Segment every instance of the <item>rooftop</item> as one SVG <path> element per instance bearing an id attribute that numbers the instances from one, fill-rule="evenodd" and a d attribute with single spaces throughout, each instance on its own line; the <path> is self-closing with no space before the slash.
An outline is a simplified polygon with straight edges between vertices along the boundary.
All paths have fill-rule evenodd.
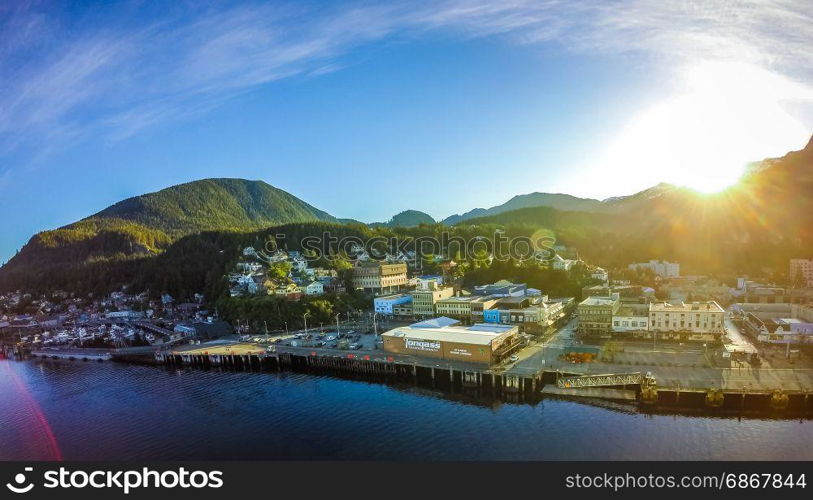
<path id="1" fill-rule="evenodd" d="M 489 300 L 493 300 L 496 298 L 490 295 L 486 296 L 454 296 L 442 299 L 437 302 L 442 303 L 447 303 L 452 302 L 465 303 L 484 302 Z"/>
<path id="2" fill-rule="evenodd" d="M 609 306 L 615 304 L 616 300 L 610 298 L 600 297 L 588 297 L 582 301 L 579 305 L 594 306 Z"/>
<path id="3" fill-rule="evenodd" d="M 716 301 L 708 301 L 706 302 L 697 302 L 685 303 L 681 302 L 677 303 L 661 302 L 653 302 L 650 306 L 650 311 L 655 312 L 717 312 L 721 313 L 725 311 Z"/>
<path id="4" fill-rule="evenodd" d="M 616 313 L 617 316 L 648 316 L 649 309 L 648 305 L 644 304 L 625 304 L 619 308 L 619 309 Z"/>
<path id="5" fill-rule="evenodd" d="M 494 324 L 476 324 L 468 327 L 459 325 L 459 321 L 445 317 L 440 317 L 418 323 L 405 327 L 396 328 L 381 335 L 385 337 L 406 338 L 435 341 L 443 341 L 482 345 L 490 345 L 493 340 L 518 329 L 514 326 Z"/>
<path id="6" fill-rule="evenodd" d="M 410 295 L 408 294 L 390 294 L 392 295 L 380 296 L 375 298 L 374 300 L 391 300 L 398 299 L 404 297 L 410 297 Z"/>

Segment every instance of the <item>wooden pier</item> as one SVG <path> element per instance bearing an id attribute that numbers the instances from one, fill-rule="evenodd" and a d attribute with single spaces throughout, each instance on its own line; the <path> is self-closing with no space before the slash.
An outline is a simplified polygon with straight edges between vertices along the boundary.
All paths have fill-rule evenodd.
<path id="1" fill-rule="evenodd" d="M 518 402 L 531 402 L 541 400 L 542 376 L 523 376 L 492 373 L 486 370 L 456 369 L 450 366 L 442 367 L 431 365 L 371 359 L 351 354 L 343 356 L 324 356 L 302 355 L 289 352 L 240 354 L 213 354 L 174 352 L 157 352 L 155 356 L 157 363 L 169 366 L 185 366 L 204 369 L 217 367 L 228 369 L 254 371 L 287 371 L 327 374 L 356 379 L 375 380 L 384 382 L 403 383 L 455 393 L 465 393 L 477 396 L 493 397 Z"/>
<path id="2" fill-rule="evenodd" d="M 333 375 L 338 377 L 412 385 L 454 394 L 463 394 L 502 401 L 533 404 L 547 397 L 581 398 L 590 397 L 633 401 L 645 408 L 666 410 L 695 409 L 724 412 L 749 412 L 796 415 L 813 413 L 813 392 L 755 391 L 735 391 L 687 389 L 637 385 L 648 379 L 640 377 L 621 377 L 618 387 L 609 386 L 602 390 L 568 392 L 556 385 L 564 376 L 571 380 L 580 374 L 543 371 L 530 375 L 499 373 L 488 368 L 458 368 L 431 364 L 432 360 L 421 362 L 406 362 L 396 359 L 374 359 L 354 354 L 335 355 L 305 354 L 290 352 L 257 352 L 218 354 L 197 351 L 181 352 L 156 352 L 155 361 L 160 364 L 175 367 L 185 366 L 203 369 L 216 368 L 246 371 L 287 371 Z"/>
<path id="3" fill-rule="evenodd" d="M 77 350 L 35 350 L 30 352 L 29 356 L 33 358 L 73 360 L 86 361 L 111 361 L 112 355 L 109 351 L 105 350 L 75 349 Z"/>

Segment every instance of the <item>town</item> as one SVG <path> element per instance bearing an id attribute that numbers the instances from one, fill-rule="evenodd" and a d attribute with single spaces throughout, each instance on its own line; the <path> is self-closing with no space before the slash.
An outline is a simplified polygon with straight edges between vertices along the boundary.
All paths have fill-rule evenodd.
<path id="1" fill-rule="evenodd" d="M 770 395 L 773 406 L 786 407 L 792 394 L 807 395 L 813 387 L 813 260 L 794 259 L 789 262 L 790 283 L 783 286 L 741 277 L 729 285 L 704 276 L 682 276 L 679 263 L 655 260 L 631 264 L 614 279 L 606 269 L 557 255 L 540 265 L 564 274 L 579 273 L 584 281 L 579 297 L 554 297 L 539 289 L 506 279 L 465 287 L 453 259 L 437 257 L 433 275 L 414 265 L 414 255 L 402 254 L 375 261 L 359 246 L 340 269 L 310 265 L 317 260 L 296 251 L 277 250 L 269 254 L 247 246 L 226 279 L 230 298 L 271 297 L 287 302 L 341 297 L 349 293 L 368 301 L 366 307 L 331 314 L 330 321 L 303 313 L 302 322 L 269 330 L 270 316 L 262 325 L 234 318 L 226 322 L 198 292 L 187 302 L 177 303 L 168 293 L 152 299 L 146 292 L 117 291 L 104 297 L 75 297 L 63 292 L 40 298 L 20 292 L 0 296 L 0 327 L 6 356 L 54 358 L 190 363 L 204 355 L 215 364 L 226 364 L 223 357 L 296 355 L 316 358 L 357 360 L 496 374 L 505 377 L 541 377 L 556 372 L 555 383 L 539 388 L 541 394 L 630 400 L 645 398 L 647 384 L 705 394 L 707 406 L 714 406 L 727 393 L 748 391 Z"/>

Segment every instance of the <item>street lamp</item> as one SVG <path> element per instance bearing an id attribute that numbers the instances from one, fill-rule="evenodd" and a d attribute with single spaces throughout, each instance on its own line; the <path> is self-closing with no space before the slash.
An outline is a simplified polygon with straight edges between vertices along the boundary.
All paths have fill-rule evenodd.
<path id="1" fill-rule="evenodd" d="M 340 313 L 337 313 L 336 316 L 337 334 L 337 338 L 339 338 L 340 332 L 340 323 L 339 319 L 340 317 Z"/>
<path id="2" fill-rule="evenodd" d="M 287 322 L 284 322 L 285 330 L 286 338 L 289 335 Z"/>
<path id="3" fill-rule="evenodd" d="M 305 335 L 309 334 L 308 333 L 307 324 L 307 316 L 311 313 L 307 312 L 303 314 L 304 327 Z"/>

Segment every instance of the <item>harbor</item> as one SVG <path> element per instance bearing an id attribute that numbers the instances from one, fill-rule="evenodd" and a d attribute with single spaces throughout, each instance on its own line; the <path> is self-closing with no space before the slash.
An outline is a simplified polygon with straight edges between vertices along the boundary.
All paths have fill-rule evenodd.
<path id="1" fill-rule="evenodd" d="M 535 404 L 545 397 L 582 399 L 593 398 L 634 402 L 642 408 L 681 409 L 703 409 L 739 412 L 759 412 L 794 415 L 813 413 L 813 398 L 808 388 L 813 386 L 813 369 L 765 369 L 755 370 L 712 368 L 652 367 L 646 372 L 587 373 L 592 367 L 572 365 L 554 369 L 528 370 L 527 365 L 487 367 L 455 362 L 440 363 L 410 356 L 386 355 L 378 351 L 361 351 L 340 354 L 327 349 L 284 347 L 275 346 L 272 352 L 258 345 L 237 343 L 208 346 L 192 346 L 155 354 L 155 363 L 172 367 L 260 371 L 292 371 L 408 384 L 428 388 L 500 399 L 504 401 Z M 615 366 L 615 370 L 623 370 L 623 366 Z"/>
<path id="2" fill-rule="evenodd" d="M 517 336 L 515 328 L 484 325 L 464 326 L 443 317 L 413 324 L 392 322 L 390 331 L 379 334 L 365 329 L 299 330 L 284 334 L 231 336 L 210 340 L 112 348 L 48 347 L 27 348 L 18 344 L 6 344 L 2 351 L 7 359 L 37 359 L 76 362 L 115 362 L 210 370 L 265 372 L 295 372 L 410 386 L 457 395 L 502 402 L 536 404 L 548 397 L 583 402 L 612 402 L 635 406 L 640 411 L 688 412 L 703 411 L 730 414 L 768 415 L 792 418 L 813 414 L 813 369 L 802 359 L 794 365 L 783 357 L 766 354 L 754 363 L 756 351 L 729 320 L 727 345 L 686 344 L 662 341 L 584 342 L 576 338 L 577 318 L 562 321 L 558 328 L 545 337 Z"/>
<path id="3" fill-rule="evenodd" d="M 0 459 L 52 459 L 46 433 L 36 432 L 37 415 L 23 395 L 30 394 L 49 423 L 65 460 L 250 460 L 254 459 L 459 460 L 497 459 L 577 460 L 600 456 L 603 460 L 809 459 L 813 420 L 790 416 L 789 412 L 729 414 L 722 410 L 666 411 L 618 401 L 546 397 L 536 404 L 506 402 L 469 389 L 454 392 L 395 381 L 294 370 L 264 371 L 217 368 L 162 367 L 116 362 L 100 363 L 36 358 L 23 362 L 0 359 L 0 417 L 7 425 L 0 429 Z"/>

